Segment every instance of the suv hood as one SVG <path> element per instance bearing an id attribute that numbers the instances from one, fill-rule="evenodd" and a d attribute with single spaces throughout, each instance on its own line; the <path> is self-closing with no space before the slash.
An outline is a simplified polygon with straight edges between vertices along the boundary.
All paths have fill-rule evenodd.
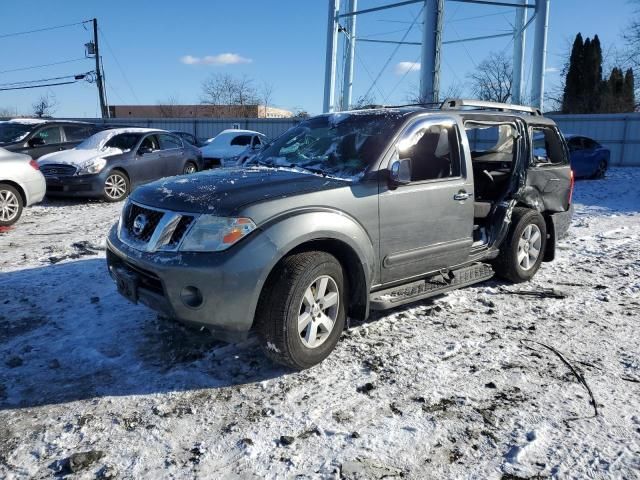
<path id="1" fill-rule="evenodd" d="M 333 189 L 350 185 L 350 181 L 341 179 L 324 177 L 314 174 L 282 169 L 261 168 L 216 169 L 186 176 L 173 177 L 160 180 L 138 188 L 129 196 L 132 200 L 147 206 L 182 212 L 197 213 L 206 213 L 224 216 L 234 215 L 243 207 L 254 203 L 306 193 Z"/>

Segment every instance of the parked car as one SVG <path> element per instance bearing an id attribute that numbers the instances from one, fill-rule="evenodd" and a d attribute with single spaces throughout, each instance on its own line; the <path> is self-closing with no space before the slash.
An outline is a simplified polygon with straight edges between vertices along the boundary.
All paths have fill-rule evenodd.
<path id="1" fill-rule="evenodd" d="M 116 128 L 96 133 L 72 150 L 53 153 L 42 157 L 39 161 L 40 167 L 46 179 L 48 195 L 80 196 L 85 197 L 100 197 L 110 202 L 120 201 L 125 198 L 134 187 L 164 177 L 197 172 L 202 169 L 202 157 L 199 150 L 175 135 L 165 131 L 140 128 Z"/>
<path id="2" fill-rule="evenodd" d="M 242 155 L 252 150 L 259 150 L 266 141 L 266 137 L 261 133 L 249 130 L 229 129 L 223 131 L 215 137 L 201 149 L 204 160 L 205 168 L 229 167 L 236 166 Z"/>
<path id="3" fill-rule="evenodd" d="M 36 160 L 46 154 L 73 148 L 82 141 L 104 128 L 104 127 L 89 123 L 25 118 L 0 122 L 0 147 L 14 152 L 26 154 Z"/>
<path id="4" fill-rule="evenodd" d="M 576 177 L 581 178 L 590 178 L 597 179 L 604 178 L 609 165 L 611 152 L 608 148 L 604 147 L 594 140 L 588 137 L 577 135 L 565 135 L 566 140 L 569 147 L 570 155 L 570 163 Z"/>
<path id="5" fill-rule="evenodd" d="M 557 240 L 566 233 L 572 216 L 571 199 L 573 184 L 566 144 L 555 123 L 532 108 L 465 100 L 446 101 L 441 109 L 391 108 L 323 115 L 299 123 L 255 156 L 250 167 L 203 172 L 189 182 L 165 180 L 136 189 L 125 206 L 120 221 L 110 231 L 107 242 L 107 263 L 120 293 L 133 302 L 141 302 L 175 319 L 208 328 L 215 336 L 229 341 L 244 337 L 251 328 L 256 330 L 267 356 L 293 368 L 307 368 L 325 359 L 335 347 L 348 317 L 363 320 L 373 311 L 393 308 L 489 279 L 495 274 L 512 282 L 529 281 L 544 262 L 554 259 Z M 545 136 L 544 150 L 533 154 L 535 134 Z"/>
<path id="6" fill-rule="evenodd" d="M 13 152 L 0 147 L 0 226 L 4 227 L 12 225 L 20 218 L 24 207 L 40 202 L 45 194 L 45 179 L 39 170 L 37 162 L 27 155 Z"/>
<path id="7" fill-rule="evenodd" d="M 206 145 L 207 143 L 198 139 L 195 135 L 192 134 L 187 132 L 177 131 L 170 132 L 176 135 L 177 135 L 190 144 L 197 147 L 202 147 Z"/>

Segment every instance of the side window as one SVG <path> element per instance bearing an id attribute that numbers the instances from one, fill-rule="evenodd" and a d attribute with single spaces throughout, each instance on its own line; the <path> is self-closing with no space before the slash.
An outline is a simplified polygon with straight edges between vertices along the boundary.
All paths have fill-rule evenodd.
<path id="1" fill-rule="evenodd" d="M 181 140 L 177 137 L 172 135 L 164 134 L 160 134 L 162 135 L 158 135 L 159 139 L 160 149 L 165 150 L 173 149 L 182 148 L 182 144 Z"/>
<path id="2" fill-rule="evenodd" d="M 488 162 L 495 163 L 499 163 L 508 168 L 510 163 L 513 161 L 518 145 L 517 141 L 518 137 L 517 130 L 513 124 L 505 123 L 499 123 L 495 124 L 466 122 L 465 125 L 465 130 L 470 146 L 472 161 L 484 164 Z"/>
<path id="3" fill-rule="evenodd" d="M 152 151 L 158 150 L 159 148 L 157 137 L 156 135 L 148 135 L 148 136 L 144 138 L 140 146 L 141 149 L 149 149 Z"/>
<path id="4" fill-rule="evenodd" d="M 412 170 L 411 180 L 415 182 L 460 176 L 461 164 L 458 145 L 457 128 L 454 124 L 441 125 L 425 123 L 423 128 L 419 128 L 407 138 L 400 141 L 398 145 L 399 159 L 410 158 Z"/>
<path id="5" fill-rule="evenodd" d="M 246 146 L 250 145 L 252 136 L 248 135 L 239 135 L 232 139 L 231 143 L 229 144 L 232 146 Z"/>
<path id="6" fill-rule="evenodd" d="M 567 142 L 569 147 L 571 151 L 577 151 L 582 150 L 582 138 L 580 137 L 572 137 Z"/>
<path id="7" fill-rule="evenodd" d="M 600 146 L 598 143 L 591 139 L 585 137 L 583 140 L 584 144 L 584 148 L 587 150 L 593 150 L 599 147 Z"/>
<path id="8" fill-rule="evenodd" d="M 57 126 L 54 127 L 49 127 L 41 129 L 34 137 L 41 138 L 44 142 L 45 145 L 61 143 L 60 128 Z"/>
<path id="9" fill-rule="evenodd" d="M 561 164 L 566 162 L 563 145 L 559 136 L 554 129 L 547 127 L 532 127 L 533 151 L 533 164 L 547 164 L 552 165 Z"/>
<path id="10" fill-rule="evenodd" d="M 259 136 L 255 136 L 253 137 L 252 146 L 255 147 L 259 147 L 261 144 L 260 138 Z"/>
<path id="11" fill-rule="evenodd" d="M 96 130 L 93 126 L 83 125 L 64 125 L 63 128 L 65 133 L 66 141 L 81 141 L 85 139 L 94 134 Z"/>

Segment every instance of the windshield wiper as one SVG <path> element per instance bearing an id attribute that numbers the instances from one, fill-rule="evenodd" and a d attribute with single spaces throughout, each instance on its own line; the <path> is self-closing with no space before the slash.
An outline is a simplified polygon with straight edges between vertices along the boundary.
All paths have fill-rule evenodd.
<path id="1" fill-rule="evenodd" d="M 317 168 L 309 167 L 307 166 L 291 163 L 288 165 L 286 165 L 286 167 L 291 168 L 297 168 L 302 169 L 315 174 L 319 174 L 323 176 L 327 175 L 325 171 L 321 169 Z"/>

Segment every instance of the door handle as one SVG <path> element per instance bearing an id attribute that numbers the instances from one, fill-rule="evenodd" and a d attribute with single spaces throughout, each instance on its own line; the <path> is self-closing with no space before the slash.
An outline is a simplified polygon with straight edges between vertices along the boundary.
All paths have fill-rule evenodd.
<path id="1" fill-rule="evenodd" d="M 456 201 L 463 201 L 469 199 L 471 196 L 472 195 L 463 190 L 461 190 L 457 193 L 453 195 L 455 196 L 452 198 Z"/>

